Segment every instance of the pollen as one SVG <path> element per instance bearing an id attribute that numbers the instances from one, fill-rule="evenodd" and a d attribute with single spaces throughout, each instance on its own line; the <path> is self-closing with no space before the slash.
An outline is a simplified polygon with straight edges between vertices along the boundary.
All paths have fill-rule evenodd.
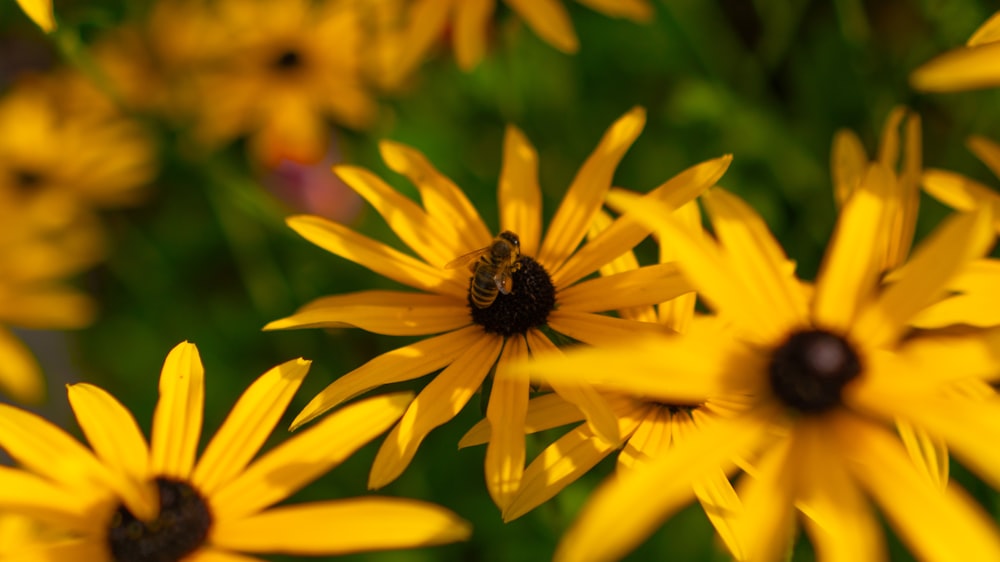
<path id="1" fill-rule="evenodd" d="M 125 506 L 120 506 L 111 519 L 108 535 L 109 549 L 115 562 L 178 562 L 199 548 L 207 538 L 212 519 L 206 502 L 196 490 L 184 482 L 157 477 L 156 482 L 159 491 L 160 505 L 159 514 L 155 520 L 146 522 L 138 519 Z"/>
<path id="2" fill-rule="evenodd" d="M 548 316 L 555 306 L 555 288 L 549 275 L 543 266 L 530 257 L 522 256 L 516 262 L 520 265 L 512 275 L 512 291 L 508 294 L 499 293 L 494 301 L 489 307 L 479 308 L 474 305 L 471 295 L 472 280 L 470 278 L 470 294 L 468 302 L 474 322 L 482 326 L 486 332 L 507 336 L 526 333 L 530 328 L 544 325 L 547 321 Z"/>
<path id="3" fill-rule="evenodd" d="M 846 385 L 860 374 L 862 367 L 859 357 L 850 344 L 842 337 L 823 330 L 810 330 L 793 333 L 773 354 L 769 371 L 772 389 L 776 396 L 789 407 L 802 413 L 811 414 L 822 413 L 840 404 L 842 391 Z"/>

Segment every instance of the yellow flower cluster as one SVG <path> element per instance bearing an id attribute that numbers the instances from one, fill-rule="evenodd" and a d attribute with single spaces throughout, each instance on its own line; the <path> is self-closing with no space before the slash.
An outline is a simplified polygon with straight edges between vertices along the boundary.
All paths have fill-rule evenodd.
<path id="1" fill-rule="evenodd" d="M 931 560 L 1000 560 L 1000 529 L 992 516 L 950 478 L 951 456 L 994 489 L 1000 489 L 1000 296 L 1000 262 L 989 257 L 1000 228 L 1000 194 L 947 169 L 924 169 L 921 116 L 902 106 L 889 112 L 874 157 L 851 130 L 833 138 L 830 169 L 838 217 L 815 279 L 803 279 L 763 219 L 745 200 L 718 185 L 734 160 L 728 153 L 676 171 L 643 195 L 614 186 L 615 172 L 646 126 L 647 110 L 635 106 L 608 126 L 567 186 L 553 213 L 544 215 L 539 153 L 519 127 L 506 128 L 496 189 L 496 232 L 464 191 L 414 147 L 384 139 L 377 147 L 386 168 L 403 176 L 419 199 L 409 197 L 373 170 L 345 163 L 331 172 L 381 216 L 401 245 L 376 240 L 344 224 L 313 215 L 291 215 L 286 223 L 304 239 L 408 289 L 370 289 L 318 298 L 263 329 L 350 328 L 411 339 L 339 377 L 313 397 L 290 424 L 296 435 L 261 453 L 303 381 L 311 362 L 297 358 L 270 369 L 249 385 L 199 456 L 206 376 L 197 347 L 185 341 L 171 350 L 164 363 L 148 442 L 128 408 L 98 385 L 69 385 L 69 403 L 89 448 L 38 415 L 0 403 L 0 446 L 18 466 L 0 466 L 0 559 L 195 562 L 244 561 L 267 554 L 319 555 L 436 545 L 468 539 L 472 526 L 448 509 L 414 500 L 376 496 L 278 505 L 385 432 L 367 479 L 370 490 L 385 487 L 407 470 L 430 432 L 452 421 L 479 392 L 485 400 L 484 418 L 460 439 L 459 448 L 485 444 L 484 486 L 505 522 L 523 517 L 615 454 L 614 473 L 591 494 L 553 554 L 562 562 L 618 560 L 626 556 L 670 517 L 697 499 L 732 559 L 769 562 L 789 559 L 801 529 L 821 561 L 887 560 L 885 522 L 917 558 Z M 103 247 L 95 209 L 136 202 L 155 173 L 152 142 L 123 108 L 188 124 L 197 147 L 217 147 L 243 135 L 260 163 L 319 161 L 329 150 L 329 122 L 361 130 L 379 118 L 373 91 L 401 87 L 450 27 L 458 66 L 469 70 L 484 56 L 495 0 L 285 1 L 279 10 L 265 0 L 169 0 L 157 4 L 140 31 L 124 27 L 98 41 L 92 51 L 102 85 L 68 74 L 20 84 L 0 98 L 0 309 L 0 322 L 25 327 L 77 327 L 91 315 L 90 301 L 60 282 L 99 259 Z M 911 75 L 914 88 L 937 91 L 1000 85 L 1000 13 L 985 23 L 966 46 L 931 61 Z M 570 19 L 559 0 L 505 0 L 537 35 L 567 53 L 578 48 Z M 30 357 L 12 334 L 0 330 L 0 385 L 17 398 L 37 398 L 41 388 Z M 914 245 L 921 189 L 956 211 Z M 578 0 L 601 13 L 643 22 L 653 10 L 644 0 Z M 969 148 L 1000 178 L 1000 144 L 974 135 Z M 525 436 L 571 426 L 534 456 Z M 419 392 L 365 393 L 432 375 Z M 658 249 L 656 263 L 642 264 L 635 248 L 652 235 Z M 162 23 L 180 14 L 189 26 L 182 30 Z M 24 2 L 33 17 L 52 8 Z"/>

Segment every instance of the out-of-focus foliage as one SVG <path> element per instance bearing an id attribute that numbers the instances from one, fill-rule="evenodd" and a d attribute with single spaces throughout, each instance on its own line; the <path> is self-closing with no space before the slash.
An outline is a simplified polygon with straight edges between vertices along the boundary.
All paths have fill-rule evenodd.
<path id="1" fill-rule="evenodd" d="M 42 221 L 65 217 L 49 238 L 80 221 L 94 237 L 94 247 L 65 249 L 59 280 L 105 260 L 75 278 L 75 286 L 100 304 L 93 324 L 70 335 L 73 372 L 49 372 L 49 414 L 65 420 L 64 380 L 84 378 L 110 389 L 146 424 L 156 399 L 159 368 L 165 352 L 183 339 L 197 343 L 209 373 L 205 423 L 209 436 L 253 375 L 296 356 L 314 360 L 311 371 L 289 411 L 294 413 L 331 380 L 401 343 L 357 330 L 260 332 L 262 326 L 318 296 L 393 285 L 364 268 L 335 257 L 292 234 L 282 219 L 295 211 L 323 214 L 379 240 L 394 240 L 385 224 L 327 170 L 342 161 L 371 169 L 413 197 L 416 192 L 381 163 L 376 141 L 387 137 L 415 147 L 466 191 L 488 222 L 497 216 L 495 188 L 505 124 L 516 123 L 539 150 L 544 207 L 549 212 L 607 125 L 634 104 L 648 108 L 647 127 L 618 168 L 615 185 L 646 192 L 689 165 L 730 152 L 736 156 L 722 183 L 758 209 L 806 278 L 813 278 L 836 213 L 828 160 L 835 131 L 850 127 L 873 154 L 885 117 L 894 106 L 905 105 L 923 117 L 925 166 L 955 170 L 994 186 L 992 175 L 963 145 L 968 134 L 1000 137 L 1000 92 L 918 94 L 908 86 L 909 72 L 938 53 L 963 43 L 995 6 L 986 0 L 870 2 L 855 0 L 653 0 L 649 23 L 610 18 L 574 2 L 564 2 L 581 45 L 575 55 L 564 54 L 543 41 L 501 2 L 490 22 L 483 60 L 468 73 L 457 67 L 446 29 L 422 64 L 402 83 L 380 79 L 373 59 L 393 56 L 371 38 L 386 32 L 376 11 L 361 9 L 343 30 L 371 34 L 350 38 L 360 49 L 352 52 L 340 35 L 296 31 L 285 3 L 276 0 L 258 16 L 233 13 L 224 1 L 205 12 L 194 0 L 124 1 L 69 0 L 56 3 L 57 28 L 47 36 L 12 2 L 0 2 L 0 124 L 4 104 L 23 103 L 18 120 L 32 111 L 59 111 L 59 126 L 76 131 L 51 138 L 22 130 L 0 130 L 0 202 L 10 194 L 10 164 L 31 158 L 58 183 L 59 206 L 17 207 L 20 221 L 36 209 Z M 471 542 L 423 550 L 355 555 L 348 560 L 545 560 L 594 485 L 613 470 L 612 458 L 534 512 L 504 525 L 482 482 L 483 448 L 455 449 L 461 435 L 483 416 L 475 399 L 453 422 L 429 435 L 407 473 L 378 493 L 438 502 L 474 524 Z M 725 560 L 704 514 L 695 505 L 672 519 L 628 559 Z M 377 442 L 301 493 L 296 500 L 362 495 Z M 345 94 L 335 73 L 276 78 L 273 72 L 309 72 L 312 52 L 353 81 Z M 996 515 L 1000 510 L 990 488 L 958 469 L 955 476 Z M 943 217 L 944 207 L 922 195 L 918 239 Z M 529 460 L 560 432 L 529 438 Z M 46 347 L 35 350 L 43 366 L 58 363 Z M 639 250 L 646 264 L 655 261 L 655 248 L 649 242 Z M 45 325 L 11 322 L 29 328 L 68 328 L 72 321 Z M 808 544 L 798 545 L 795 560 L 812 560 Z M 323 25 L 316 15 L 295 20 L 308 27 Z M 42 191 L 31 189 L 34 203 L 49 205 Z M 41 92 L 17 102 L 26 87 Z M 16 140 L 27 148 L 6 150 Z"/>

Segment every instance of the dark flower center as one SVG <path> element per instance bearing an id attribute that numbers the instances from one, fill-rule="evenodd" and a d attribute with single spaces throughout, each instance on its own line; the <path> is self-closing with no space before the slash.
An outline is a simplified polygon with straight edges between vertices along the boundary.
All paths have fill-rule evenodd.
<path id="1" fill-rule="evenodd" d="M 289 71 L 297 68 L 301 66 L 303 62 L 302 56 L 295 49 L 287 49 L 274 58 L 272 62 L 273 68 L 279 71 Z"/>
<path id="2" fill-rule="evenodd" d="M 200 547 L 206 539 L 212 520 L 207 504 L 197 491 L 187 483 L 160 477 L 155 480 L 159 490 L 160 508 L 159 514 L 155 520 L 147 522 L 138 519 L 122 504 L 112 517 L 109 528 L 108 540 L 113 559 L 117 562 L 177 562 Z"/>
<path id="3" fill-rule="evenodd" d="M 12 170 L 13 184 L 17 190 L 23 194 L 28 195 L 33 193 L 43 184 L 44 178 L 42 174 L 36 171 L 28 169 Z"/>
<path id="4" fill-rule="evenodd" d="M 518 268 L 511 274 L 512 288 L 508 294 L 499 291 L 491 305 L 481 309 L 474 304 L 471 290 L 474 279 L 470 279 L 470 293 L 468 301 L 474 322 L 482 326 L 486 332 L 507 336 L 526 333 L 529 328 L 544 325 L 555 304 L 555 288 L 548 273 L 538 262 L 528 256 L 522 256 L 517 259 Z"/>
<path id="5" fill-rule="evenodd" d="M 844 338 L 823 330 L 809 330 L 793 333 L 787 341 L 774 351 L 769 368 L 770 382 L 775 395 L 789 407 L 807 414 L 821 413 L 841 403 L 841 393 L 846 384 L 859 375 L 862 368 L 858 355 Z"/>

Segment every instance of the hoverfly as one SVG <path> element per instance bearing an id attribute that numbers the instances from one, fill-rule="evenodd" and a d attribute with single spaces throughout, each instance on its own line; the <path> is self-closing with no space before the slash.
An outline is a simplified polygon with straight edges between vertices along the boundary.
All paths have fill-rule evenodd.
<path id="1" fill-rule="evenodd" d="M 519 237 L 511 231 L 503 231 L 489 245 L 461 256 L 445 265 L 446 270 L 468 265 L 473 274 L 470 286 L 470 301 L 478 308 L 488 308 L 497 298 L 498 293 L 509 294 L 512 290 L 512 274 L 520 268 L 520 263 L 517 261 L 520 255 Z"/>

